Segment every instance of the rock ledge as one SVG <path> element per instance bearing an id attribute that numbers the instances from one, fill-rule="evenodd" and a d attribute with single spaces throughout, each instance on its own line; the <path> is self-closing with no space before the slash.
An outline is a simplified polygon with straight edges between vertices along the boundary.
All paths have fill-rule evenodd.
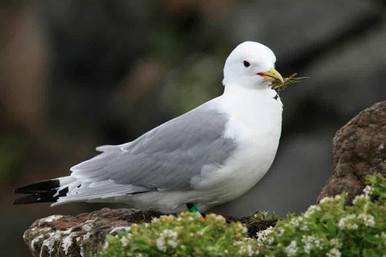
<path id="1" fill-rule="evenodd" d="M 152 217 L 157 217 L 161 214 L 153 212 L 144 212 L 134 209 L 111 209 L 106 208 L 90 213 L 86 213 L 75 216 L 70 216 L 54 215 L 37 220 L 31 225 L 29 229 L 25 231 L 23 237 L 30 249 L 33 256 L 88 256 L 90 252 L 95 253 L 104 241 L 106 234 L 111 234 L 117 231 L 126 229 L 133 223 L 149 222 Z"/>

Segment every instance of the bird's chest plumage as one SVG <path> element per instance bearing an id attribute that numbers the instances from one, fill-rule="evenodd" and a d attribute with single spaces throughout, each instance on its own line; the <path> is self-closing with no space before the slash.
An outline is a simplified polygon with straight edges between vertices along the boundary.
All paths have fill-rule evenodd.
<path id="1" fill-rule="evenodd" d="M 283 106 L 280 99 L 275 91 L 268 89 L 267 90 L 261 91 L 242 92 L 238 95 L 233 96 L 228 98 L 224 98 L 223 103 L 218 104 L 221 110 L 228 115 L 229 120 L 226 125 L 224 136 L 231 138 L 238 142 L 238 143 L 255 144 L 259 145 L 268 141 L 277 139 L 280 137 Z"/>
<path id="2" fill-rule="evenodd" d="M 244 96 L 231 99 L 224 99 L 225 101 L 218 106 L 230 117 L 225 128 L 224 136 L 233 139 L 237 145 L 236 149 L 225 165 L 213 174 L 213 183 L 219 183 L 220 180 L 222 185 L 217 192 L 217 196 L 215 201 L 228 201 L 237 197 L 243 194 L 256 184 L 265 174 L 273 162 L 277 150 L 281 132 L 282 106 L 280 99 L 273 99 L 277 93 L 269 91 L 262 94 L 244 94 Z M 210 183 L 211 179 L 206 181 Z"/>

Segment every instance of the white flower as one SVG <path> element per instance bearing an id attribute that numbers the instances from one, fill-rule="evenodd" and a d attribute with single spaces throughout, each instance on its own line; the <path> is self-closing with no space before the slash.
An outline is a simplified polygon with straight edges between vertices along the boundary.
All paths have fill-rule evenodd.
<path id="1" fill-rule="evenodd" d="M 305 236 L 303 235 L 301 240 L 304 245 L 304 249 L 305 253 L 309 254 L 314 247 L 319 249 L 322 250 L 323 248 L 323 241 L 321 238 L 317 238 L 313 236 Z"/>
<path id="2" fill-rule="evenodd" d="M 161 236 L 168 237 L 172 237 L 170 238 L 176 239 L 178 235 L 176 231 L 171 230 L 167 229 L 165 229 L 161 232 Z"/>
<path id="3" fill-rule="evenodd" d="M 312 247 L 312 243 L 310 242 L 303 236 L 302 242 L 304 243 L 304 252 L 308 254 L 311 252 Z M 310 235 L 309 237 L 311 237 Z"/>
<path id="4" fill-rule="evenodd" d="M 341 257 L 341 253 L 338 249 L 334 248 L 333 248 L 328 252 L 327 252 L 326 256 L 329 257 Z"/>
<path id="5" fill-rule="evenodd" d="M 305 231 L 309 231 L 309 229 L 307 225 L 304 225 L 300 227 L 300 230 Z"/>
<path id="6" fill-rule="evenodd" d="M 161 233 L 159 238 L 157 238 L 156 243 L 158 249 L 164 252 L 166 252 L 167 248 L 167 245 L 172 247 L 173 248 L 177 247 L 178 243 L 176 240 L 178 236 L 178 233 L 175 231 L 167 229 L 164 229 Z"/>
<path id="7" fill-rule="evenodd" d="M 254 252 L 253 253 L 253 249 L 252 246 L 248 244 L 247 246 L 248 256 L 252 256 Z"/>
<path id="8" fill-rule="evenodd" d="M 367 196 L 371 195 L 372 194 L 374 190 L 373 187 L 372 187 L 368 185 L 363 189 L 364 194 Z"/>
<path id="9" fill-rule="evenodd" d="M 156 244 L 157 248 L 161 251 L 166 252 L 167 248 L 166 249 L 165 241 L 163 237 L 159 237 L 158 239 L 157 237 Z"/>
<path id="10" fill-rule="evenodd" d="M 268 244 L 267 240 L 268 238 L 270 242 L 272 240 L 274 239 L 269 236 L 271 235 L 273 231 L 273 227 L 271 226 L 266 229 L 261 231 L 259 231 L 256 233 L 257 241 L 258 241 L 263 244 L 267 242 Z"/>
<path id="11" fill-rule="evenodd" d="M 237 246 L 242 244 L 242 242 L 240 241 L 236 241 L 232 243 L 234 244 L 232 245 Z"/>
<path id="12" fill-rule="evenodd" d="M 328 203 L 329 202 L 333 202 L 334 200 L 334 198 L 330 197 L 324 197 L 324 198 L 320 200 L 320 204 Z"/>
<path id="13" fill-rule="evenodd" d="M 289 223 L 291 225 L 295 227 L 297 227 L 301 224 L 300 223 L 298 218 L 292 218 Z"/>
<path id="14" fill-rule="evenodd" d="M 312 205 L 311 205 L 304 214 L 304 217 L 307 218 L 308 218 L 316 212 L 321 210 L 320 206 Z"/>
<path id="15" fill-rule="evenodd" d="M 311 252 L 311 245 L 309 244 L 305 244 L 304 247 L 304 252 L 308 254 Z"/>
<path id="16" fill-rule="evenodd" d="M 246 246 L 244 245 L 241 246 L 238 252 L 238 255 L 242 256 L 243 255 L 247 254 L 248 256 L 252 256 L 254 253 L 252 245 L 248 244 Z"/>
<path id="17" fill-rule="evenodd" d="M 293 240 L 292 240 L 290 244 L 285 248 L 285 251 L 289 257 L 294 256 L 297 252 L 298 248 L 297 246 L 297 242 Z"/>
<path id="18" fill-rule="evenodd" d="M 285 231 L 284 228 L 280 228 L 278 234 L 279 238 L 280 237 L 284 234 Z"/>
<path id="19" fill-rule="evenodd" d="M 352 215 L 348 215 L 340 219 L 338 223 L 338 227 L 343 230 L 343 229 L 354 230 L 358 228 L 358 225 L 355 223 L 356 219 L 356 215 L 354 214 L 350 214 Z"/>
<path id="20" fill-rule="evenodd" d="M 122 246 L 124 247 L 128 246 L 129 242 L 129 239 L 127 237 L 123 236 L 120 240 Z"/>
<path id="21" fill-rule="evenodd" d="M 323 243 L 322 239 L 315 239 L 314 243 L 315 247 L 321 250 L 323 249 Z"/>
<path id="22" fill-rule="evenodd" d="M 367 195 L 357 195 L 354 199 L 352 203 L 354 204 L 354 205 L 358 203 L 358 201 L 363 200 L 361 199 L 366 200 L 370 200 L 369 196 Z"/>
<path id="23" fill-rule="evenodd" d="M 313 245 L 313 241 L 316 239 L 312 236 L 305 236 L 303 235 L 301 240 L 304 245 L 304 249 L 305 253 L 309 254 L 311 252 Z"/>
<path id="24" fill-rule="evenodd" d="M 320 211 L 321 210 L 319 206 L 315 205 L 311 205 L 308 209 L 307 211 Z"/>
<path id="25" fill-rule="evenodd" d="M 167 241 L 168 245 L 170 245 L 172 248 L 176 248 L 178 244 L 175 240 L 170 239 Z"/>
<path id="26" fill-rule="evenodd" d="M 341 196 L 340 195 L 336 195 L 333 197 L 326 197 L 322 199 L 321 198 L 320 204 L 326 203 L 339 201 L 341 198 Z"/>
<path id="27" fill-rule="evenodd" d="M 381 235 L 382 241 L 383 239 L 383 243 L 386 247 L 386 233 L 384 232 L 382 232 Z"/>
<path id="28" fill-rule="evenodd" d="M 341 243 L 340 239 L 336 238 L 334 238 L 330 240 L 330 244 L 336 248 L 341 248 L 342 246 L 342 241 Z"/>
<path id="29" fill-rule="evenodd" d="M 224 217 L 220 215 L 218 215 L 214 218 L 219 221 L 224 222 L 226 221 Z"/>
<path id="30" fill-rule="evenodd" d="M 375 225 L 375 221 L 374 216 L 367 214 L 359 214 L 358 217 L 359 220 L 362 220 L 365 226 L 373 227 Z"/>

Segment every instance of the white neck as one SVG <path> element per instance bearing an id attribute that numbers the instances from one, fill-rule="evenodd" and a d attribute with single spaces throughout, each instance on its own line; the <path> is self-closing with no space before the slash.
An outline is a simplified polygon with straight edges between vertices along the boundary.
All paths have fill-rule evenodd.
<path id="1" fill-rule="evenodd" d="M 229 94 L 229 95 L 243 93 L 251 93 L 264 91 L 268 90 L 272 91 L 272 89 L 270 87 L 270 83 L 268 82 L 264 82 L 259 85 L 247 86 L 241 86 L 237 84 L 233 83 L 224 85 L 225 89 L 224 90 L 224 95 Z"/>
<path id="2" fill-rule="evenodd" d="M 280 136 L 281 124 L 282 105 L 280 98 L 274 99 L 276 95 L 276 91 L 272 90 L 267 83 L 266 83 L 253 88 L 248 88 L 236 85 L 226 85 L 225 88 L 224 93 L 219 100 L 219 105 L 222 111 L 229 116 L 232 124 L 236 124 L 235 131 L 231 130 L 226 132 L 228 137 L 254 137 L 273 133 Z M 240 134 L 241 131 L 244 134 Z"/>
<path id="3" fill-rule="evenodd" d="M 230 84 L 225 86 L 224 92 L 222 96 L 224 104 L 228 106 L 233 112 L 238 110 L 242 110 L 247 111 L 245 108 L 256 108 L 255 110 L 247 110 L 253 113 L 259 113 L 265 110 L 268 105 L 275 104 L 275 101 L 271 101 L 276 95 L 276 91 L 272 90 L 268 81 L 261 84 L 252 88 L 240 86 L 235 84 Z"/>

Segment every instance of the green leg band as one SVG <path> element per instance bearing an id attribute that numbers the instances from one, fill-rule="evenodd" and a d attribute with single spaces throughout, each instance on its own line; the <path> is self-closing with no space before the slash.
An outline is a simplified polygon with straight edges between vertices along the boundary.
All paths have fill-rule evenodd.
<path id="1" fill-rule="evenodd" d="M 187 209 L 188 208 L 190 212 L 195 213 L 196 217 L 203 221 L 205 221 L 205 219 L 199 211 L 197 207 L 194 205 L 190 203 L 188 203 L 187 205 Z"/>

